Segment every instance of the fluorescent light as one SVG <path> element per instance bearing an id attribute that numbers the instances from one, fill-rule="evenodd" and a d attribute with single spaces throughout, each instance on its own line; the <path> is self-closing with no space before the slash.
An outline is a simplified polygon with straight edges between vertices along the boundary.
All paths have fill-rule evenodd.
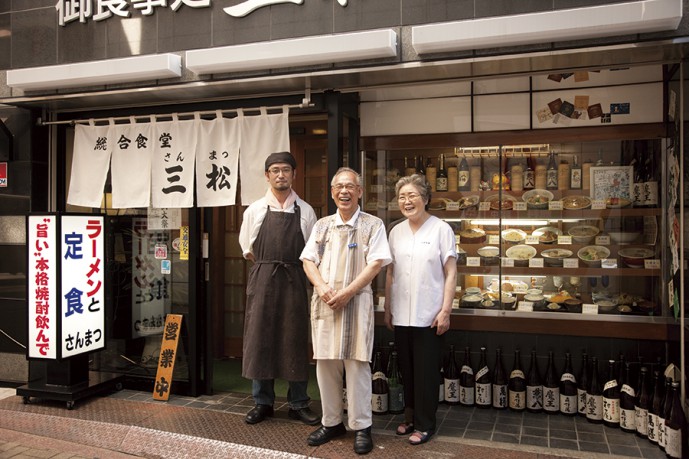
<path id="1" fill-rule="evenodd" d="M 299 66 L 393 57 L 397 56 L 397 33 L 390 29 L 273 41 L 187 51 L 184 65 L 196 74 L 205 74 L 220 73 Z"/>
<path id="2" fill-rule="evenodd" d="M 163 54 L 139 56 L 119 59 L 112 59 L 79 63 L 12 70 L 7 71 L 7 86 L 18 89 L 27 90 L 42 90 L 84 86 L 103 85 L 177 77 L 181 77 L 181 56 L 169 53 Z"/>
<path id="3" fill-rule="evenodd" d="M 644 0 L 631 2 L 517 15 L 485 18 L 424 25 L 412 27 L 412 45 L 418 54 L 423 54 L 519 45 L 583 39 L 630 34 L 635 34 L 677 29 L 682 17 L 682 0 Z"/>

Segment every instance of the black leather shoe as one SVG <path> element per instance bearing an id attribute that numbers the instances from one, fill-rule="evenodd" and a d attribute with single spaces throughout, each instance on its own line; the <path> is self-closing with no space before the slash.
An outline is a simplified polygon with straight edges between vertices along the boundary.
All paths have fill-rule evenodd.
<path id="1" fill-rule="evenodd" d="M 366 454 L 370 452 L 373 448 L 373 443 L 371 435 L 371 427 L 364 429 L 355 431 L 354 447 L 354 451 L 358 454 Z"/>
<path id="2" fill-rule="evenodd" d="M 245 416 L 245 422 L 249 424 L 256 424 L 262 422 L 267 417 L 272 417 L 274 414 L 274 410 L 272 406 L 268 405 L 262 405 L 258 404 Z"/>
<path id="3" fill-rule="evenodd" d="M 320 423 L 321 417 L 317 414 L 312 411 L 309 407 L 298 409 L 289 409 L 288 416 L 293 419 L 299 420 L 308 425 L 316 425 Z"/>
<path id="4" fill-rule="evenodd" d="M 346 429 L 343 423 L 338 424 L 338 425 L 330 427 L 322 426 L 313 432 L 308 436 L 307 443 L 311 446 L 317 446 L 322 445 L 328 442 L 337 437 L 342 436 L 346 434 Z"/>

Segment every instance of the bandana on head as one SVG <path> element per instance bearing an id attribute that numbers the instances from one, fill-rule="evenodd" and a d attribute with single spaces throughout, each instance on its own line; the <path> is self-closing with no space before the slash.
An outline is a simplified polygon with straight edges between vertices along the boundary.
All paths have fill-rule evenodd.
<path id="1" fill-rule="evenodd" d="M 292 155 L 288 152 L 276 152 L 278 153 L 273 153 L 268 156 L 265 161 L 265 171 L 268 171 L 269 167 L 273 164 L 278 163 L 285 163 L 290 165 L 294 169 L 296 169 L 296 161 Z"/>

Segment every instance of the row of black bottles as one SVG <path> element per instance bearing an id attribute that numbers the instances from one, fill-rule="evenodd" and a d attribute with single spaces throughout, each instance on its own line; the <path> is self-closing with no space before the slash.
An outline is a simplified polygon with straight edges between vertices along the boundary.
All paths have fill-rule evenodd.
<path id="1" fill-rule="evenodd" d="M 376 351 L 374 355 L 372 374 L 372 412 L 377 415 L 388 414 L 399 414 L 404 412 L 404 401 L 402 377 L 399 368 L 397 352 L 393 349 L 390 353 L 388 360 L 387 371 L 383 372 L 383 361 L 381 351 Z M 344 392 L 343 397 L 346 401 L 346 383 L 343 383 Z"/>
<path id="2" fill-rule="evenodd" d="M 552 350 L 548 355 L 548 362 L 544 378 L 539 372 L 536 351 L 532 351 L 528 373 L 523 372 L 519 349 L 515 350 L 513 368 L 509 375 L 505 373 L 501 349 L 497 349 L 495 364 L 492 370 L 488 367 L 485 347 L 481 347 L 480 361 L 475 373 L 471 361 L 471 354 L 468 346 L 464 352 L 464 361 L 460 369 L 456 362 L 454 346 L 450 346 L 450 353 L 440 386 L 439 399 L 450 405 L 475 406 L 479 408 L 510 409 L 514 411 L 544 412 L 548 414 L 583 415 L 589 422 L 600 423 L 645 437 L 665 451 L 668 457 L 681 458 L 685 448 L 687 435 L 686 417 L 682 409 L 678 383 L 664 376 L 662 364 L 655 365 L 652 375 L 646 366 L 641 365 L 636 383 L 632 379 L 631 366 L 621 354 L 618 361 L 608 360 L 607 377 L 601 377 L 598 359 L 583 353 L 580 373 L 575 377 L 570 353 L 565 353 L 565 365 L 562 372 L 557 371 Z"/>

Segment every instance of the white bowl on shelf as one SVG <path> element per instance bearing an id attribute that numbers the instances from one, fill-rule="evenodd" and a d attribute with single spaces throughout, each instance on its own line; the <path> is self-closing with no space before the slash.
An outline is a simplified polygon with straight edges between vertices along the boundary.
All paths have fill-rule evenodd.
<path id="1" fill-rule="evenodd" d="M 610 254 L 610 250 L 606 247 L 593 245 L 581 248 L 577 253 L 578 258 L 587 265 L 591 267 L 601 267 L 601 260 L 609 258 Z"/>
<path id="2" fill-rule="evenodd" d="M 534 189 L 525 192 L 522 196 L 522 200 L 527 203 L 527 207 L 533 209 L 547 209 L 550 201 L 552 201 L 554 197 L 553 193 L 547 190 L 541 189 Z"/>
<path id="3" fill-rule="evenodd" d="M 628 244 L 633 242 L 642 234 L 639 232 L 631 232 L 622 231 L 618 232 L 607 232 L 613 242 L 620 244 Z"/>
<path id="4" fill-rule="evenodd" d="M 523 245 L 516 245 L 511 247 L 506 250 L 505 255 L 509 258 L 514 260 L 515 265 L 520 266 L 524 266 L 528 265 L 530 259 L 536 255 L 537 251 L 533 246 L 529 245 L 521 244 Z"/>
<path id="5" fill-rule="evenodd" d="M 600 232 L 599 228 L 595 226 L 589 225 L 578 225 L 569 229 L 568 232 L 574 242 L 582 244 L 590 244 L 593 240 Z"/>

